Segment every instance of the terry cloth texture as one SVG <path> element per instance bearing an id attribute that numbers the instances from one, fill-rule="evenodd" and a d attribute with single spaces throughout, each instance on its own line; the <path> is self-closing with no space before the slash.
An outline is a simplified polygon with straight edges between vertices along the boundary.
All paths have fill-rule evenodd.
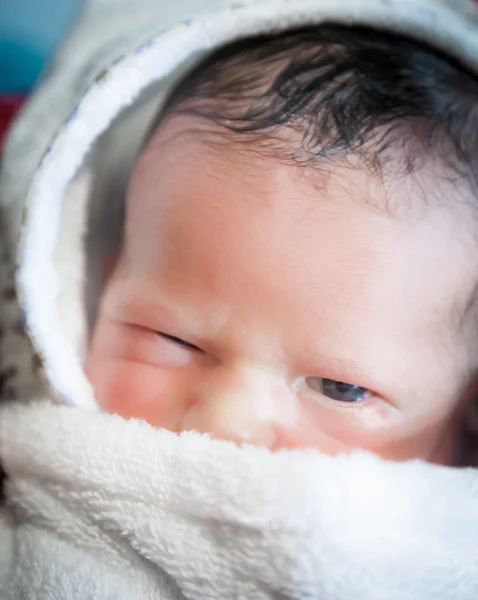
<path id="1" fill-rule="evenodd" d="M 197 434 L 177 435 L 145 424 L 67 407 L 42 405 L 9 409 L 2 417 L 5 467 L 16 475 L 7 488 L 15 520 L 4 528 L 15 540 L 15 550 L 4 568 L 11 571 L 2 588 L 2 598 L 135 599 L 287 599 L 362 600 L 405 599 L 476 600 L 478 587 L 478 488 L 475 470 L 442 469 L 418 462 L 390 464 L 365 454 L 331 458 L 312 451 L 271 453 L 259 448 L 239 448 L 232 443 L 213 441 Z"/>
<path id="2" fill-rule="evenodd" d="M 107 599 L 208 599 L 433 600 L 476 600 L 478 596 L 478 474 L 475 469 L 451 469 L 414 462 L 398 465 L 361 453 L 331 459 L 314 452 L 285 451 L 274 454 L 258 448 L 240 448 L 193 434 L 180 436 L 100 413 L 82 367 L 89 328 L 103 283 L 100 263 L 117 244 L 121 228 L 123 191 L 146 129 L 170 87 L 194 65 L 222 44 L 245 36 L 326 22 L 371 26 L 408 35 L 447 52 L 478 72 L 478 11 L 475 3 L 467 0 L 223 0 L 160 2 L 156 0 L 91 0 L 8 137 L 0 178 L 4 251 L 3 264 L 2 343 L 5 404 L 0 409 L 0 459 L 7 476 L 0 525 L 0 600 Z"/>

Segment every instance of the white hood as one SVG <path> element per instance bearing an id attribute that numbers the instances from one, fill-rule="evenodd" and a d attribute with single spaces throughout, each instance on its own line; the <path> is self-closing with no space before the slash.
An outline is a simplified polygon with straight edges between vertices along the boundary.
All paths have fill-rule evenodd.
<path id="1" fill-rule="evenodd" d="M 90 0 L 76 27 L 15 126 L 7 144 L 0 180 L 0 196 L 8 211 L 9 240 L 14 246 L 20 238 L 20 252 L 16 270 L 19 295 L 29 338 L 41 362 L 50 395 L 58 403 L 5 409 L 0 424 L 0 455 L 10 482 L 6 492 L 13 511 L 4 523 L 9 535 L 25 553 L 14 569 L 16 551 L 7 556 L 5 569 L 33 571 L 32 564 L 50 549 L 53 539 L 62 541 L 44 564 L 46 587 L 41 588 L 33 576 L 24 580 L 21 594 L 16 586 L 23 576 L 14 577 L 6 598 L 54 598 L 55 585 L 69 598 L 284 598 L 337 600 L 428 599 L 476 600 L 478 596 L 478 471 L 437 467 L 418 462 L 397 465 L 360 453 L 349 457 L 325 458 L 314 452 L 282 452 L 274 455 L 258 448 L 241 449 L 196 435 L 179 436 L 100 413 L 82 367 L 89 329 L 103 282 L 98 265 L 120 238 L 124 186 L 148 125 L 173 83 L 213 49 L 238 37 L 324 22 L 369 25 L 410 35 L 449 53 L 478 73 L 478 6 L 470 0 L 178 0 L 168 3 L 157 0 Z M 78 572 L 98 566 L 98 581 L 110 578 L 111 588 L 93 582 L 78 596 L 62 588 L 55 565 L 65 557 L 78 557 Z M 15 533 L 15 518 L 46 533 L 35 554 L 31 530 Z M 121 573 L 142 573 L 150 588 L 121 583 Z M 165 573 L 175 587 L 154 594 L 158 573 Z M 109 570 L 101 557 L 115 550 L 123 557 Z M 195 586 L 187 587 L 181 574 L 195 573 Z M 54 514 L 62 514 L 71 527 L 66 533 Z M 189 527 L 195 546 L 188 548 Z M 173 542 L 181 532 L 181 547 Z M 126 590 L 122 596 L 113 582 Z"/>

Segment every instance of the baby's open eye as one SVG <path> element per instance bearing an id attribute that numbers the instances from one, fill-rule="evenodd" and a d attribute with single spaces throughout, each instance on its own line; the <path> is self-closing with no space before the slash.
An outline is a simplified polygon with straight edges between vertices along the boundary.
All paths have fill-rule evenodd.
<path id="1" fill-rule="evenodd" d="M 366 399 L 371 396 L 370 390 L 359 386 L 325 378 L 315 377 L 306 377 L 304 381 L 307 387 L 322 394 L 328 398 L 339 402 L 356 403 Z"/>

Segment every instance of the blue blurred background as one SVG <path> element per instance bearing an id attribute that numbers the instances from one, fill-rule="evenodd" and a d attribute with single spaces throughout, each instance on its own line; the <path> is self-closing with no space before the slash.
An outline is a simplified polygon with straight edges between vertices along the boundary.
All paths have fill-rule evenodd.
<path id="1" fill-rule="evenodd" d="M 28 90 L 38 77 L 45 63 L 78 11 L 81 0 L 0 0 L 0 93 L 22 93 Z"/>

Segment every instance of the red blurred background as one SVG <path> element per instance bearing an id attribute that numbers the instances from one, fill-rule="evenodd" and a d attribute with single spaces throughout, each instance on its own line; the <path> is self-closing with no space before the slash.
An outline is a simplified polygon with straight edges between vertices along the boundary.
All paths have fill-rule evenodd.
<path id="1" fill-rule="evenodd" d="M 1 152 L 6 134 L 13 118 L 21 106 L 26 96 L 23 95 L 6 94 L 8 95 L 0 95 L 0 152 Z"/>

